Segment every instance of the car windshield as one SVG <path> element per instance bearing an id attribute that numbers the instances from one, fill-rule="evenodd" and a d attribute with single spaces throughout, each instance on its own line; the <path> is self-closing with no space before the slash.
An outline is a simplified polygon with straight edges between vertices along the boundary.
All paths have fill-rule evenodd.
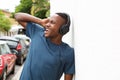
<path id="1" fill-rule="evenodd" d="M 7 44 L 1 44 L 0 47 L 0 54 L 6 54 L 11 53 L 9 47 L 8 48 Z"/>

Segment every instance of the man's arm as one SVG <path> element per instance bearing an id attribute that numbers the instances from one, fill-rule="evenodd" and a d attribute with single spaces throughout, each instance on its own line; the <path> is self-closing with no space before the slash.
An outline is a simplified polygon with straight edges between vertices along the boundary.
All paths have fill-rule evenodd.
<path id="1" fill-rule="evenodd" d="M 72 74 L 65 74 L 64 79 L 65 80 L 72 80 L 73 76 Z"/>
<path id="2" fill-rule="evenodd" d="M 27 24 L 27 22 L 33 22 L 39 24 L 43 26 L 45 26 L 45 25 L 48 21 L 48 19 L 41 19 L 26 13 L 16 13 L 15 16 L 15 18 L 18 22 L 20 24 L 25 28 Z"/>

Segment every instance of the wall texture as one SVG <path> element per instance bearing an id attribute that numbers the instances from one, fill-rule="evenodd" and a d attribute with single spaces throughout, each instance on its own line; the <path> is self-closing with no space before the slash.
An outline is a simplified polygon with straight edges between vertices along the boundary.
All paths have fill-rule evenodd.
<path id="1" fill-rule="evenodd" d="M 120 80 L 120 36 L 120 9 L 119 11 L 120 5 L 119 6 L 120 2 L 119 0 L 51 0 L 51 14 L 52 14 L 59 11 L 67 12 L 71 15 L 73 24 L 72 23 L 72 28 L 70 33 L 67 36 L 66 34 L 66 39 L 63 39 L 75 48 L 76 69 L 76 71 L 75 80 Z"/>

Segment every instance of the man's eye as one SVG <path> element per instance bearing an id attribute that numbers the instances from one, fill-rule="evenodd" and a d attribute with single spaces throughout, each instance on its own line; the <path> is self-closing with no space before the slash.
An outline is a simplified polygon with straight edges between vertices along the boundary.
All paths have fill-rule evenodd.
<path id="1" fill-rule="evenodd" d="M 54 21 L 50 21 L 51 24 L 55 24 L 55 22 Z"/>

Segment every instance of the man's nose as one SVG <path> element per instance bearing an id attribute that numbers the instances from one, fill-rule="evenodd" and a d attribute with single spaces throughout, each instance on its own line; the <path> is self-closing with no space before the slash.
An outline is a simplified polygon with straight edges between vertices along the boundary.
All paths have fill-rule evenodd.
<path id="1" fill-rule="evenodd" d="M 50 27 L 50 23 L 47 23 L 46 26 L 46 28 Z"/>

